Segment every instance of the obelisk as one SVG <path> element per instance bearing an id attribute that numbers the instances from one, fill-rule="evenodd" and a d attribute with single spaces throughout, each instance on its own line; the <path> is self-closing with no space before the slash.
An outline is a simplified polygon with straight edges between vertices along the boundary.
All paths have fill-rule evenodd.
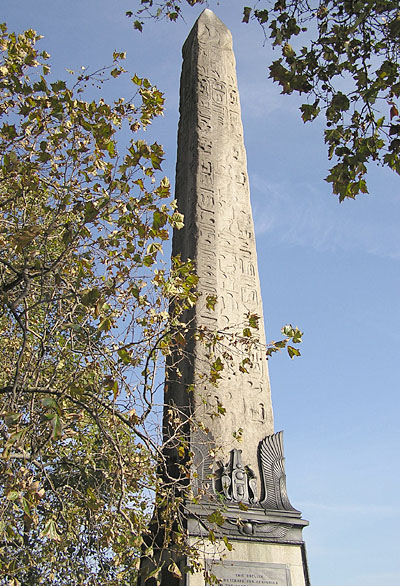
<path id="1" fill-rule="evenodd" d="M 227 348 L 235 366 L 231 368 L 227 359 L 217 388 L 201 381 L 209 367 L 201 340 L 196 344 L 182 380 L 182 385 L 194 384 L 193 405 L 195 414 L 207 425 L 220 451 L 220 459 L 226 459 L 233 448 L 241 448 L 243 462 L 256 471 L 258 467 L 256 446 L 265 436 L 273 433 L 273 417 L 266 355 L 262 304 L 256 253 L 254 230 L 250 201 L 245 148 L 231 34 L 213 12 L 205 10 L 194 26 L 183 48 L 176 184 L 176 196 L 179 211 L 184 214 L 185 227 L 174 234 L 173 253 L 193 260 L 199 277 L 198 290 L 201 296 L 194 313 L 194 327 L 223 333 L 227 337 L 221 343 L 230 346 L 230 337 L 242 334 L 246 323 L 246 316 L 253 314 L 259 317 L 259 330 L 251 332 L 259 336 L 259 344 L 250 355 L 251 363 L 241 372 L 237 366 L 244 355 L 239 346 Z M 207 308 L 207 295 L 217 297 L 215 309 Z M 222 418 L 214 416 L 219 404 L 226 412 Z"/>
<path id="2" fill-rule="evenodd" d="M 197 290 L 200 295 L 199 301 L 187 315 L 187 346 L 176 364 L 170 363 L 167 373 L 166 391 L 165 444 L 171 443 L 168 416 L 174 409 L 187 418 L 186 435 L 193 461 L 192 488 L 199 500 L 186 506 L 188 538 L 194 540 L 208 533 L 213 513 L 222 501 L 225 521 L 218 531 L 220 545 L 226 537 L 234 546 L 225 550 L 226 558 L 221 560 L 221 547 L 206 546 L 204 567 L 228 585 L 244 586 L 249 584 L 287 586 L 308 586 L 308 578 L 302 529 L 307 523 L 290 503 L 286 491 L 282 439 L 282 432 L 274 434 L 271 398 L 266 355 L 263 313 L 239 99 L 231 34 L 211 10 L 205 10 L 196 22 L 183 47 L 176 181 L 176 197 L 179 211 L 184 214 L 184 228 L 173 234 L 173 254 L 193 261 L 199 278 Z M 202 339 L 201 332 L 219 332 L 225 348 L 225 362 L 216 385 L 209 383 L 210 353 Z M 239 341 L 248 335 L 246 325 L 252 315 L 259 319 L 258 341 L 247 356 Z M 202 586 L 205 580 L 200 573 L 186 575 L 182 581 L 164 579 L 165 586 L 179 584 Z M 179 461 L 179 449 L 167 456 Z M 186 560 L 175 560 L 184 568 Z M 215 307 L 206 300 L 216 299 Z"/>

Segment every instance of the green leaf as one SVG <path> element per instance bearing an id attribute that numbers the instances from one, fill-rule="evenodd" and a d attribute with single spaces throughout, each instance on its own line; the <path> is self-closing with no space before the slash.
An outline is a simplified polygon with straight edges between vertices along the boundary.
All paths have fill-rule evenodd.
<path id="1" fill-rule="evenodd" d="M 31 517 L 31 507 L 29 502 L 23 495 L 20 499 L 20 502 L 25 515 L 29 517 Z"/>
<path id="2" fill-rule="evenodd" d="M 320 112 L 320 108 L 316 105 L 317 103 L 311 105 L 307 104 L 300 105 L 300 109 L 302 113 L 302 118 L 304 122 L 311 121 L 312 121 L 317 117 Z"/>
<path id="3" fill-rule="evenodd" d="M 66 89 L 66 85 L 65 81 L 61 80 L 59 80 L 51 84 L 51 87 L 54 92 L 58 92 Z"/>
<path id="4" fill-rule="evenodd" d="M 55 413 L 51 418 L 50 420 L 52 428 L 52 439 L 55 440 L 61 437 L 62 435 L 62 422 L 59 414 Z"/>
<path id="5" fill-rule="evenodd" d="M 155 210 L 153 214 L 153 228 L 158 229 L 166 224 L 167 220 L 167 215 L 159 210 Z"/>
<path id="6" fill-rule="evenodd" d="M 243 17 L 242 22 L 247 23 L 249 22 L 250 15 L 252 10 L 250 7 L 244 7 L 243 10 Z"/>
<path id="7" fill-rule="evenodd" d="M 98 330 L 101 331 L 108 331 L 112 328 L 113 324 L 113 322 L 111 318 L 109 317 L 105 317 L 100 323 L 98 327 Z"/>
<path id="8" fill-rule="evenodd" d="M 216 357 L 218 358 L 212 363 L 212 369 L 213 369 L 218 372 L 222 371 L 224 367 L 223 363 L 220 357 Z"/>
<path id="9" fill-rule="evenodd" d="M 18 491 L 12 490 L 6 493 L 6 499 L 12 502 L 17 500 L 20 496 L 20 492 Z"/>
<path id="10" fill-rule="evenodd" d="M 162 568 L 160 567 L 156 567 L 148 573 L 144 572 L 144 577 L 146 582 L 150 580 L 150 578 L 154 578 L 157 580 Z"/>
<path id="11" fill-rule="evenodd" d="M 302 337 L 303 333 L 297 328 L 295 328 L 292 338 L 293 343 L 301 343 L 302 341 Z"/>
<path id="12" fill-rule="evenodd" d="M 223 541 L 228 551 L 232 551 L 233 547 L 226 536 L 223 536 Z M 242 503 L 239 503 L 239 507 L 240 509 L 240 504 Z"/>
<path id="13" fill-rule="evenodd" d="M 249 314 L 248 316 L 249 326 L 254 329 L 259 329 L 259 324 L 260 318 L 261 317 L 256 314 Z"/>
<path id="14" fill-rule="evenodd" d="M 284 326 L 283 326 L 281 330 L 282 334 L 286 335 L 284 336 L 292 337 L 292 336 L 294 333 L 293 327 L 289 324 L 288 324 Z"/>
<path id="15" fill-rule="evenodd" d="M 42 398 L 41 403 L 42 401 L 43 406 L 53 409 L 56 411 L 60 410 L 57 402 L 54 397 L 50 396 L 46 396 Z"/>
<path id="16" fill-rule="evenodd" d="M 109 141 L 106 147 L 108 152 L 111 157 L 114 157 L 115 153 L 115 144 L 113 141 Z"/>
<path id="17" fill-rule="evenodd" d="M 112 388 L 113 394 L 113 399 L 115 402 L 119 394 L 119 387 L 118 382 L 119 381 L 115 380 Z"/>
<path id="18" fill-rule="evenodd" d="M 183 214 L 178 213 L 180 212 L 175 211 L 171 218 L 170 222 L 172 226 L 178 230 L 182 229 L 184 226 L 184 218 Z"/>
<path id="19" fill-rule="evenodd" d="M 181 579 L 182 578 L 182 574 L 179 568 L 175 562 L 173 561 L 171 561 L 168 567 L 168 570 L 171 575 L 175 578 L 177 579 Z"/>
<path id="20" fill-rule="evenodd" d="M 255 15 L 258 21 L 262 24 L 266 23 L 268 21 L 269 15 L 268 10 L 255 10 Z"/>
<path id="21" fill-rule="evenodd" d="M 292 359 L 296 356 L 300 356 L 301 355 L 299 350 L 298 349 L 293 347 L 289 345 L 288 344 L 287 349 L 288 353 L 291 359 Z"/>
<path id="22" fill-rule="evenodd" d="M 124 348 L 120 348 L 117 353 L 120 358 L 122 363 L 125 364 L 130 364 L 132 357 L 130 353 Z"/>
<path id="23" fill-rule="evenodd" d="M 120 52 L 114 51 L 113 56 L 113 60 L 116 61 L 120 59 L 122 60 L 126 59 L 126 52 Z"/>
<path id="24" fill-rule="evenodd" d="M 152 255 L 152 256 L 159 252 L 162 252 L 162 244 L 158 242 L 153 242 L 147 246 L 147 254 Z"/>
<path id="25" fill-rule="evenodd" d="M 222 514 L 220 510 L 215 510 L 213 513 L 207 516 L 207 519 L 210 523 L 215 524 L 222 527 L 224 525 L 225 519 Z"/>
<path id="26" fill-rule="evenodd" d="M 206 298 L 206 308 L 211 310 L 214 311 L 215 311 L 215 307 L 217 302 L 217 296 L 215 295 L 207 295 Z"/>
<path id="27" fill-rule="evenodd" d="M 81 298 L 81 302 L 84 306 L 89 307 L 94 307 L 97 303 L 101 295 L 101 294 L 100 290 L 96 287 L 94 287 L 94 288 L 82 294 Z"/>
<path id="28" fill-rule="evenodd" d="M 147 255 L 146 254 L 143 258 L 143 265 L 149 267 L 153 265 L 155 261 L 154 260 L 153 256 Z"/>
<path id="29" fill-rule="evenodd" d="M 142 85 L 143 79 L 138 77 L 136 74 L 131 78 L 131 80 L 134 84 L 139 86 L 140 87 Z"/>
<path id="30" fill-rule="evenodd" d="M 20 421 L 22 414 L 17 412 L 7 412 L 1 415 L 4 417 L 5 424 L 9 427 L 11 427 L 15 425 Z"/>
<path id="31" fill-rule="evenodd" d="M 46 521 L 45 526 L 42 532 L 41 533 L 41 537 L 46 537 L 54 541 L 59 542 L 61 541 L 61 538 L 59 534 L 57 525 L 55 520 L 54 519 L 50 519 Z"/>
<path id="32" fill-rule="evenodd" d="M 90 222 L 98 215 L 99 211 L 92 201 L 90 201 L 85 204 L 85 208 L 84 212 L 85 216 L 85 220 L 86 222 Z"/>
<path id="33" fill-rule="evenodd" d="M 331 103 L 331 107 L 335 109 L 335 110 L 344 111 L 348 110 L 350 106 L 350 102 L 347 96 L 341 92 L 337 92 L 333 97 Z"/>

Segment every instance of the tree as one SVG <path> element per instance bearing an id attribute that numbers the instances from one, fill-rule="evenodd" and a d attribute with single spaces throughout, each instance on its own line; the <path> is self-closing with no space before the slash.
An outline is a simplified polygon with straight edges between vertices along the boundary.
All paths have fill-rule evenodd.
<path id="1" fill-rule="evenodd" d="M 137 105 L 119 98 L 112 106 L 99 99 L 86 102 L 83 97 L 87 84 L 98 85 L 125 73 L 120 64 L 125 55 L 116 52 L 112 67 L 78 75 L 70 86 L 63 81 L 50 81 L 49 55 L 35 46 L 40 37 L 32 29 L 16 37 L 1 26 L 1 46 L 0 211 L 1 368 L 0 383 L 2 453 L 0 463 L 2 486 L 0 490 L 0 582 L 10 584 L 134 584 L 139 549 L 147 527 L 156 482 L 155 469 L 160 461 L 160 442 L 155 428 L 162 399 L 155 397 L 162 380 L 157 378 L 159 355 L 171 352 L 182 312 L 195 302 L 193 266 L 175 259 L 169 273 L 158 259 L 169 236 L 167 225 L 180 228 L 183 218 L 167 201 L 170 196 L 168 179 L 155 180 L 163 158 L 162 147 L 135 137 L 128 140 L 124 155 L 117 152 L 117 137 L 125 129 L 136 134 L 162 112 L 163 95 L 145 79 L 133 76 Z M 175 310 L 167 311 L 171 300 Z"/>
<path id="2" fill-rule="evenodd" d="M 252 18 L 262 26 L 266 39 L 281 55 L 269 65 L 270 77 L 282 87 L 282 94 L 305 94 L 306 100 L 300 107 L 303 122 L 313 121 L 323 114 L 326 122 L 325 141 L 328 147 L 328 156 L 335 161 L 326 179 L 332 186 L 333 193 L 338 195 L 340 201 L 368 191 L 366 181 L 367 165 L 372 162 L 385 166 L 400 174 L 400 121 L 398 101 L 400 94 L 399 48 L 400 44 L 400 14 L 397 0 L 261 0 L 253 7 L 243 6 L 243 22 L 248 23 Z M 176 21 L 181 12 L 182 0 L 165 0 L 158 2 L 151 0 L 141 0 L 142 7 L 136 11 L 135 28 L 141 30 L 144 15 Z M 186 0 L 188 5 L 205 4 L 205 0 Z"/>

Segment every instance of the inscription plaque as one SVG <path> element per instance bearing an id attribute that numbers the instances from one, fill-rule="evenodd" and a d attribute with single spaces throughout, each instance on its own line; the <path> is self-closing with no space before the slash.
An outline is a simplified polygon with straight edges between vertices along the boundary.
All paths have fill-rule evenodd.
<path id="1" fill-rule="evenodd" d="M 207 560 L 206 564 L 207 570 L 217 577 L 220 582 L 221 586 L 291 586 L 291 582 L 289 566 L 282 564 L 272 564 L 256 562 L 234 561 L 221 561 Z"/>

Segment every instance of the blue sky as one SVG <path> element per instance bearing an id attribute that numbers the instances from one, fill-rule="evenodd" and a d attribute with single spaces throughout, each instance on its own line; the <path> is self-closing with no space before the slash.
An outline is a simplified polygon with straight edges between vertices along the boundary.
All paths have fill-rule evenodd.
<path id="1" fill-rule="evenodd" d="M 284 429 L 289 498 L 295 507 L 300 508 L 311 526 L 304 531 L 313 586 L 398 586 L 400 579 L 397 526 L 400 520 L 399 427 L 399 344 L 400 240 L 398 227 L 400 216 L 400 182 L 398 176 L 378 168 L 369 174 L 370 195 L 339 205 L 324 180 L 328 167 L 321 123 L 304 125 L 300 118 L 297 98 L 280 96 L 278 88 L 268 80 L 267 67 L 271 49 L 263 45 L 263 34 L 255 24 L 241 25 L 241 1 L 225 0 L 208 4 L 232 31 L 236 56 L 265 314 L 268 339 L 277 338 L 284 322 L 298 325 L 305 333 L 301 359 L 291 361 L 284 355 L 271 358 L 270 369 L 276 429 Z M 185 20 L 176 24 L 147 22 L 143 34 L 134 31 L 124 12 L 136 5 L 134 0 L 69 0 L 2 0 L 2 19 L 8 22 L 10 30 L 33 28 L 45 36 L 41 46 L 51 53 L 55 76 L 67 78 L 66 68 L 77 70 L 82 66 L 92 69 L 111 62 L 113 50 L 127 51 L 126 69 L 132 74 L 149 77 L 167 96 L 165 116 L 155 121 L 147 137 L 163 144 L 167 153 L 163 172 L 174 180 L 181 47 L 200 9 L 185 10 Z M 133 90 L 127 78 L 120 90 L 129 98 Z"/>

